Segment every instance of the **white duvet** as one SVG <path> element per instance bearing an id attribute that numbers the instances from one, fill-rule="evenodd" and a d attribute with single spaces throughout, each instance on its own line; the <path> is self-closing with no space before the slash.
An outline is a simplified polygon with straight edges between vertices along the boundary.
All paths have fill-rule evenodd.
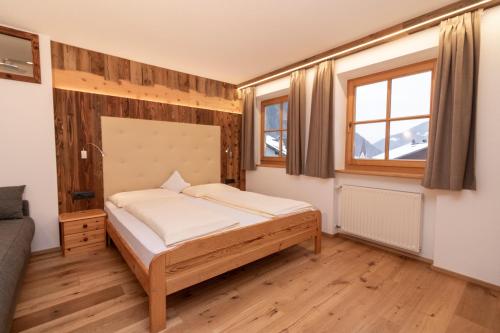
<path id="1" fill-rule="evenodd" d="M 255 213 L 263 216 L 272 217 L 294 213 L 313 209 L 312 205 L 306 202 L 260 194 L 254 192 L 242 191 L 226 185 L 220 184 L 207 184 L 205 185 L 193 186 L 186 189 L 182 193 L 200 198 L 202 198 Z"/>
<path id="2" fill-rule="evenodd" d="M 211 210 L 196 206 L 191 203 L 181 195 L 173 197 L 139 201 L 124 206 L 124 209 L 148 226 L 164 241 L 166 246 L 171 246 L 184 241 L 206 235 L 236 226 L 238 222 L 232 219 L 226 217 Z"/>

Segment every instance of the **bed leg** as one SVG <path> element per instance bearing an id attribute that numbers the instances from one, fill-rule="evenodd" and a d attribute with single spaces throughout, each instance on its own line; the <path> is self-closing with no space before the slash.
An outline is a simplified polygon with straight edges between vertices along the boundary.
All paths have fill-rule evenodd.
<path id="1" fill-rule="evenodd" d="M 314 237 L 314 250 L 315 254 L 320 254 L 321 252 L 321 234 L 320 234 Z"/>
<path id="2" fill-rule="evenodd" d="M 165 256 L 160 256 L 152 261 L 150 265 L 149 276 L 149 290 L 150 288 L 149 297 L 149 309 L 150 333 L 156 333 L 166 329 L 166 297 L 165 274 Z"/>
<path id="3" fill-rule="evenodd" d="M 318 210 L 317 215 L 317 233 L 315 237 L 314 238 L 314 250 L 315 254 L 317 254 L 321 253 L 321 249 L 322 233 L 321 213 Z"/>

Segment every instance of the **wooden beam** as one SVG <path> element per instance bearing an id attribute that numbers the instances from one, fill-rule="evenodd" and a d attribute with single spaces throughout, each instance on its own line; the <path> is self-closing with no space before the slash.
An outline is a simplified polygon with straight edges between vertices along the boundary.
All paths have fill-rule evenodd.
<path id="1" fill-rule="evenodd" d="M 215 96 L 208 96 L 195 90 L 183 91 L 165 86 L 156 84 L 152 86 L 148 86 L 123 80 L 119 80 L 115 81 L 107 80 L 102 76 L 91 73 L 80 71 L 66 70 L 53 68 L 53 87 L 66 90 L 77 91 L 96 94 L 150 101 L 182 106 L 200 108 L 210 110 L 234 113 L 241 113 L 240 104 L 240 100 L 231 100 Z"/>
<path id="2" fill-rule="evenodd" d="M 461 10 L 475 4 L 481 3 L 481 0 L 462 0 L 440 8 L 438 9 L 379 31 L 356 40 L 336 47 L 329 50 L 283 67 L 238 84 L 238 88 L 257 84 L 256 82 L 262 83 L 289 75 L 291 70 L 301 66 L 305 68 L 311 67 L 315 64 L 307 65 L 310 63 L 324 58 L 337 53 L 347 51 L 339 56 L 333 57 L 330 59 L 337 59 L 401 38 L 437 25 L 441 22 L 439 20 L 427 23 L 427 21 L 438 18 L 448 13 Z M 500 0 L 494 0 L 479 5 L 472 10 L 491 8 L 500 4 Z M 382 37 L 394 34 L 404 29 L 408 29 L 407 31 L 378 41 Z M 360 46 L 367 43 L 371 44 L 363 46 L 351 51 L 349 49 Z M 417 26 L 414 28 L 410 27 Z"/>

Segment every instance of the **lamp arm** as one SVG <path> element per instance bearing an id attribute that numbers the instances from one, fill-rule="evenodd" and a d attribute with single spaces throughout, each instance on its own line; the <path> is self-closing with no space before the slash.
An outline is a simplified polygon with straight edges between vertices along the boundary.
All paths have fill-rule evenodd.
<path id="1" fill-rule="evenodd" d="M 101 153 L 102 157 L 106 156 L 105 155 L 105 154 L 101 148 L 95 144 L 90 142 L 85 145 L 90 145 L 94 147 Z"/>

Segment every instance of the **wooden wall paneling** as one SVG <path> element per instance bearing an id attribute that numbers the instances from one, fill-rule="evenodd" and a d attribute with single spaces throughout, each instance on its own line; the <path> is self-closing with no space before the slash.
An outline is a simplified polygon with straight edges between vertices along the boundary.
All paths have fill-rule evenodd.
<path id="1" fill-rule="evenodd" d="M 214 115 L 216 119 L 214 123 L 219 124 L 223 124 L 228 129 L 222 133 L 221 156 L 221 165 L 224 166 L 224 170 L 220 170 L 224 176 L 222 179 L 228 178 L 229 179 L 235 179 L 237 180 L 242 177 L 238 174 L 240 173 L 239 166 L 239 157 L 237 160 L 234 156 L 240 156 L 239 151 L 240 133 L 241 127 L 239 123 L 240 119 L 224 113 L 218 113 Z M 231 147 L 232 153 L 232 158 L 230 158 L 226 152 L 227 147 Z"/>
<path id="2" fill-rule="evenodd" d="M 93 206 L 100 209 L 104 202 L 103 185 L 103 159 L 101 154 L 95 149 L 93 149 L 92 158 L 92 164 L 89 169 L 89 174 L 91 171 L 93 181 L 89 188 L 95 188 L 95 198 Z M 105 112 L 106 106 L 110 101 L 110 97 L 98 95 L 93 95 L 91 106 L 95 109 L 91 109 L 93 125 L 90 129 L 93 135 L 92 140 L 96 141 L 99 147 L 102 147 L 101 122 L 101 117 Z"/>
<path id="3" fill-rule="evenodd" d="M 195 91 L 210 97 L 215 96 L 232 101 L 237 100 L 236 86 L 231 84 L 176 71 L 128 60 L 121 58 L 52 41 L 52 58 L 53 68 L 70 71 L 77 71 L 95 74 L 100 76 L 109 81 L 128 81 L 135 85 L 146 86 L 161 85 L 186 92 Z M 73 90 L 78 90 L 76 86 Z"/>
<path id="4" fill-rule="evenodd" d="M 178 72 L 178 84 L 177 89 L 181 90 L 182 91 L 189 92 L 190 87 L 189 84 L 189 75 L 181 72 Z"/>
<path id="5" fill-rule="evenodd" d="M 218 96 L 225 96 L 225 88 L 224 83 L 218 82 L 216 82 L 216 91 L 215 95 Z"/>
<path id="6" fill-rule="evenodd" d="M 155 84 L 154 79 L 153 70 L 153 66 L 142 64 L 142 85 L 148 86 L 152 86 Z"/>
<path id="7" fill-rule="evenodd" d="M 118 70 L 118 76 L 119 80 L 128 81 L 130 81 L 130 61 L 126 59 L 120 58 L 119 57 L 117 61 L 118 63 L 118 67 L 117 72 Z"/>
<path id="8" fill-rule="evenodd" d="M 202 77 L 197 77 L 196 80 L 197 81 L 196 86 L 196 90 L 201 93 L 204 93 L 206 90 L 206 81 L 208 80 Z"/>
<path id="9" fill-rule="evenodd" d="M 58 179 L 59 207 L 61 212 L 103 207 L 102 157 L 97 150 L 87 145 L 90 141 L 101 147 L 100 116 L 109 116 L 181 122 L 221 126 L 221 182 L 226 178 L 236 178 L 244 187 L 244 174 L 239 169 L 240 103 L 235 85 L 189 74 L 137 62 L 52 41 L 53 84 L 54 88 L 54 107 Z M 78 190 L 91 190 L 95 192 L 96 198 L 89 200 L 72 201 L 71 193 Z M 80 160 L 80 152 L 84 147 L 89 154 L 86 160 Z M 225 150 L 230 145 L 234 156 L 228 160 Z"/>
<path id="10" fill-rule="evenodd" d="M 193 75 L 188 75 L 189 87 L 190 90 L 197 91 L 197 77 Z"/>
<path id="11" fill-rule="evenodd" d="M 206 94 L 209 96 L 215 96 L 216 94 L 216 83 L 211 80 L 206 80 Z"/>
<path id="12" fill-rule="evenodd" d="M 167 86 L 168 82 L 167 73 L 167 71 L 163 70 L 164 69 L 158 67 L 154 67 L 153 73 L 154 79 L 154 83 L 163 86 Z"/>
<path id="13" fill-rule="evenodd" d="M 88 51 L 84 49 L 78 49 L 77 62 L 77 70 L 79 71 L 91 73 L 91 62 L 90 55 Z M 60 68 L 64 70 L 64 67 Z"/>
<path id="14" fill-rule="evenodd" d="M 62 47 L 63 57 L 62 62 L 63 68 L 70 70 L 76 70 L 77 68 L 78 50 L 74 48 L 67 45 L 63 45 Z"/>
<path id="15" fill-rule="evenodd" d="M 77 106 L 79 103 L 79 99 L 71 99 L 68 95 L 63 101 L 70 104 L 66 113 L 64 113 L 65 120 L 65 124 L 67 127 L 67 131 L 64 136 L 66 140 L 66 148 L 69 151 L 78 151 L 77 115 Z M 69 184 L 68 188 L 79 188 L 79 165 L 78 156 L 75 154 L 65 154 L 65 178 Z M 69 195 L 69 199 L 67 201 L 73 205 L 71 195 Z M 71 194 L 66 191 L 66 195 Z"/>
<path id="16" fill-rule="evenodd" d="M 65 152 L 65 140 L 64 136 L 67 130 L 67 126 L 64 124 L 65 118 L 63 112 L 66 108 L 65 104 L 62 100 L 65 96 L 62 94 L 58 94 L 56 97 L 55 93 L 53 98 L 54 108 L 54 120 L 55 132 L 56 154 L 56 162 L 58 185 L 58 203 L 59 207 L 65 207 L 68 205 L 67 201 L 67 197 L 63 191 L 65 189 L 65 185 L 66 181 L 64 177 L 65 165 L 64 161 L 65 157 L 64 150 Z"/>
<path id="17" fill-rule="evenodd" d="M 58 89 L 54 91 L 54 105 L 58 183 L 59 207 L 60 212 L 65 212 L 104 207 L 103 188 L 102 157 L 96 149 L 85 145 L 90 142 L 102 147 L 101 124 L 101 116 L 109 116 L 212 125 L 221 126 L 221 181 L 230 177 L 239 181 L 241 177 L 239 167 L 239 145 L 241 114 L 215 111 L 147 101 Z M 80 190 L 90 190 L 95 192 L 95 199 L 72 201 L 71 193 Z M 227 146 L 231 146 L 233 151 L 232 159 L 228 161 L 225 151 Z M 88 151 L 88 157 L 85 161 L 80 158 L 80 152 L 83 147 Z"/>
<path id="18" fill-rule="evenodd" d="M 178 73 L 175 71 L 170 70 L 168 71 L 167 72 L 167 87 L 174 89 L 177 89 L 178 85 Z"/>
<path id="19" fill-rule="evenodd" d="M 141 85 L 142 85 L 142 67 L 140 63 L 134 61 L 130 61 L 130 81 L 132 84 Z"/>
<path id="20" fill-rule="evenodd" d="M 70 156 L 75 159 L 74 164 L 79 173 L 73 174 L 76 188 L 82 188 L 83 191 L 92 188 L 96 188 L 91 182 L 93 179 L 93 171 L 92 169 L 93 163 L 96 159 L 94 147 L 87 147 L 87 143 L 93 143 L 98 144 L 98 140 L 96 140 L 95 135 L 92 131 L 93 128 L 90 123 L 92 122 L 92 114 L 95 112 L 91 98 L 87 99 L 82 96 L 77 96 L 76 101 L 78 101 L 75 112 L 73 117 L 76 121 L 74 132 L 76 137 L 76 144 L 72 151 L 76 152 Z M 86 206 L 89 202 L 86 200 L 79 200 L 72 202 L 79 208 L 88 208 L 81 205 Z M 78 156 L 78 152 L 82 149 L 88 150 L 88 158 L 83 160 Z M 89 110 L 89 112 L 82 112 L 79 110 Z"/>
<path id="21" fill-rule="evenodd" d="M 62 53 L 62 49 L 63 45 L 64 44 L 51 42 L 51 64 L 53 69 L 62 69 L 64 68 L 64 64 L 62 64 L 64 57 L 61 53 Z"/>
<path id="22" fill-rule="evenodd" d="M 108 56 L 110 55 L 105 55 L 104 58 L 104 78 L 107 80 L 119 82 L 120 78 L 120 59 L 116 57 Z"/>
<path id="23" fill-rule="evenodd" d="M 90 72 L 97 75 L 104 77 L 104 54 L 92 51 L 89 51 L 88 53 L 90 57 Z"/>

